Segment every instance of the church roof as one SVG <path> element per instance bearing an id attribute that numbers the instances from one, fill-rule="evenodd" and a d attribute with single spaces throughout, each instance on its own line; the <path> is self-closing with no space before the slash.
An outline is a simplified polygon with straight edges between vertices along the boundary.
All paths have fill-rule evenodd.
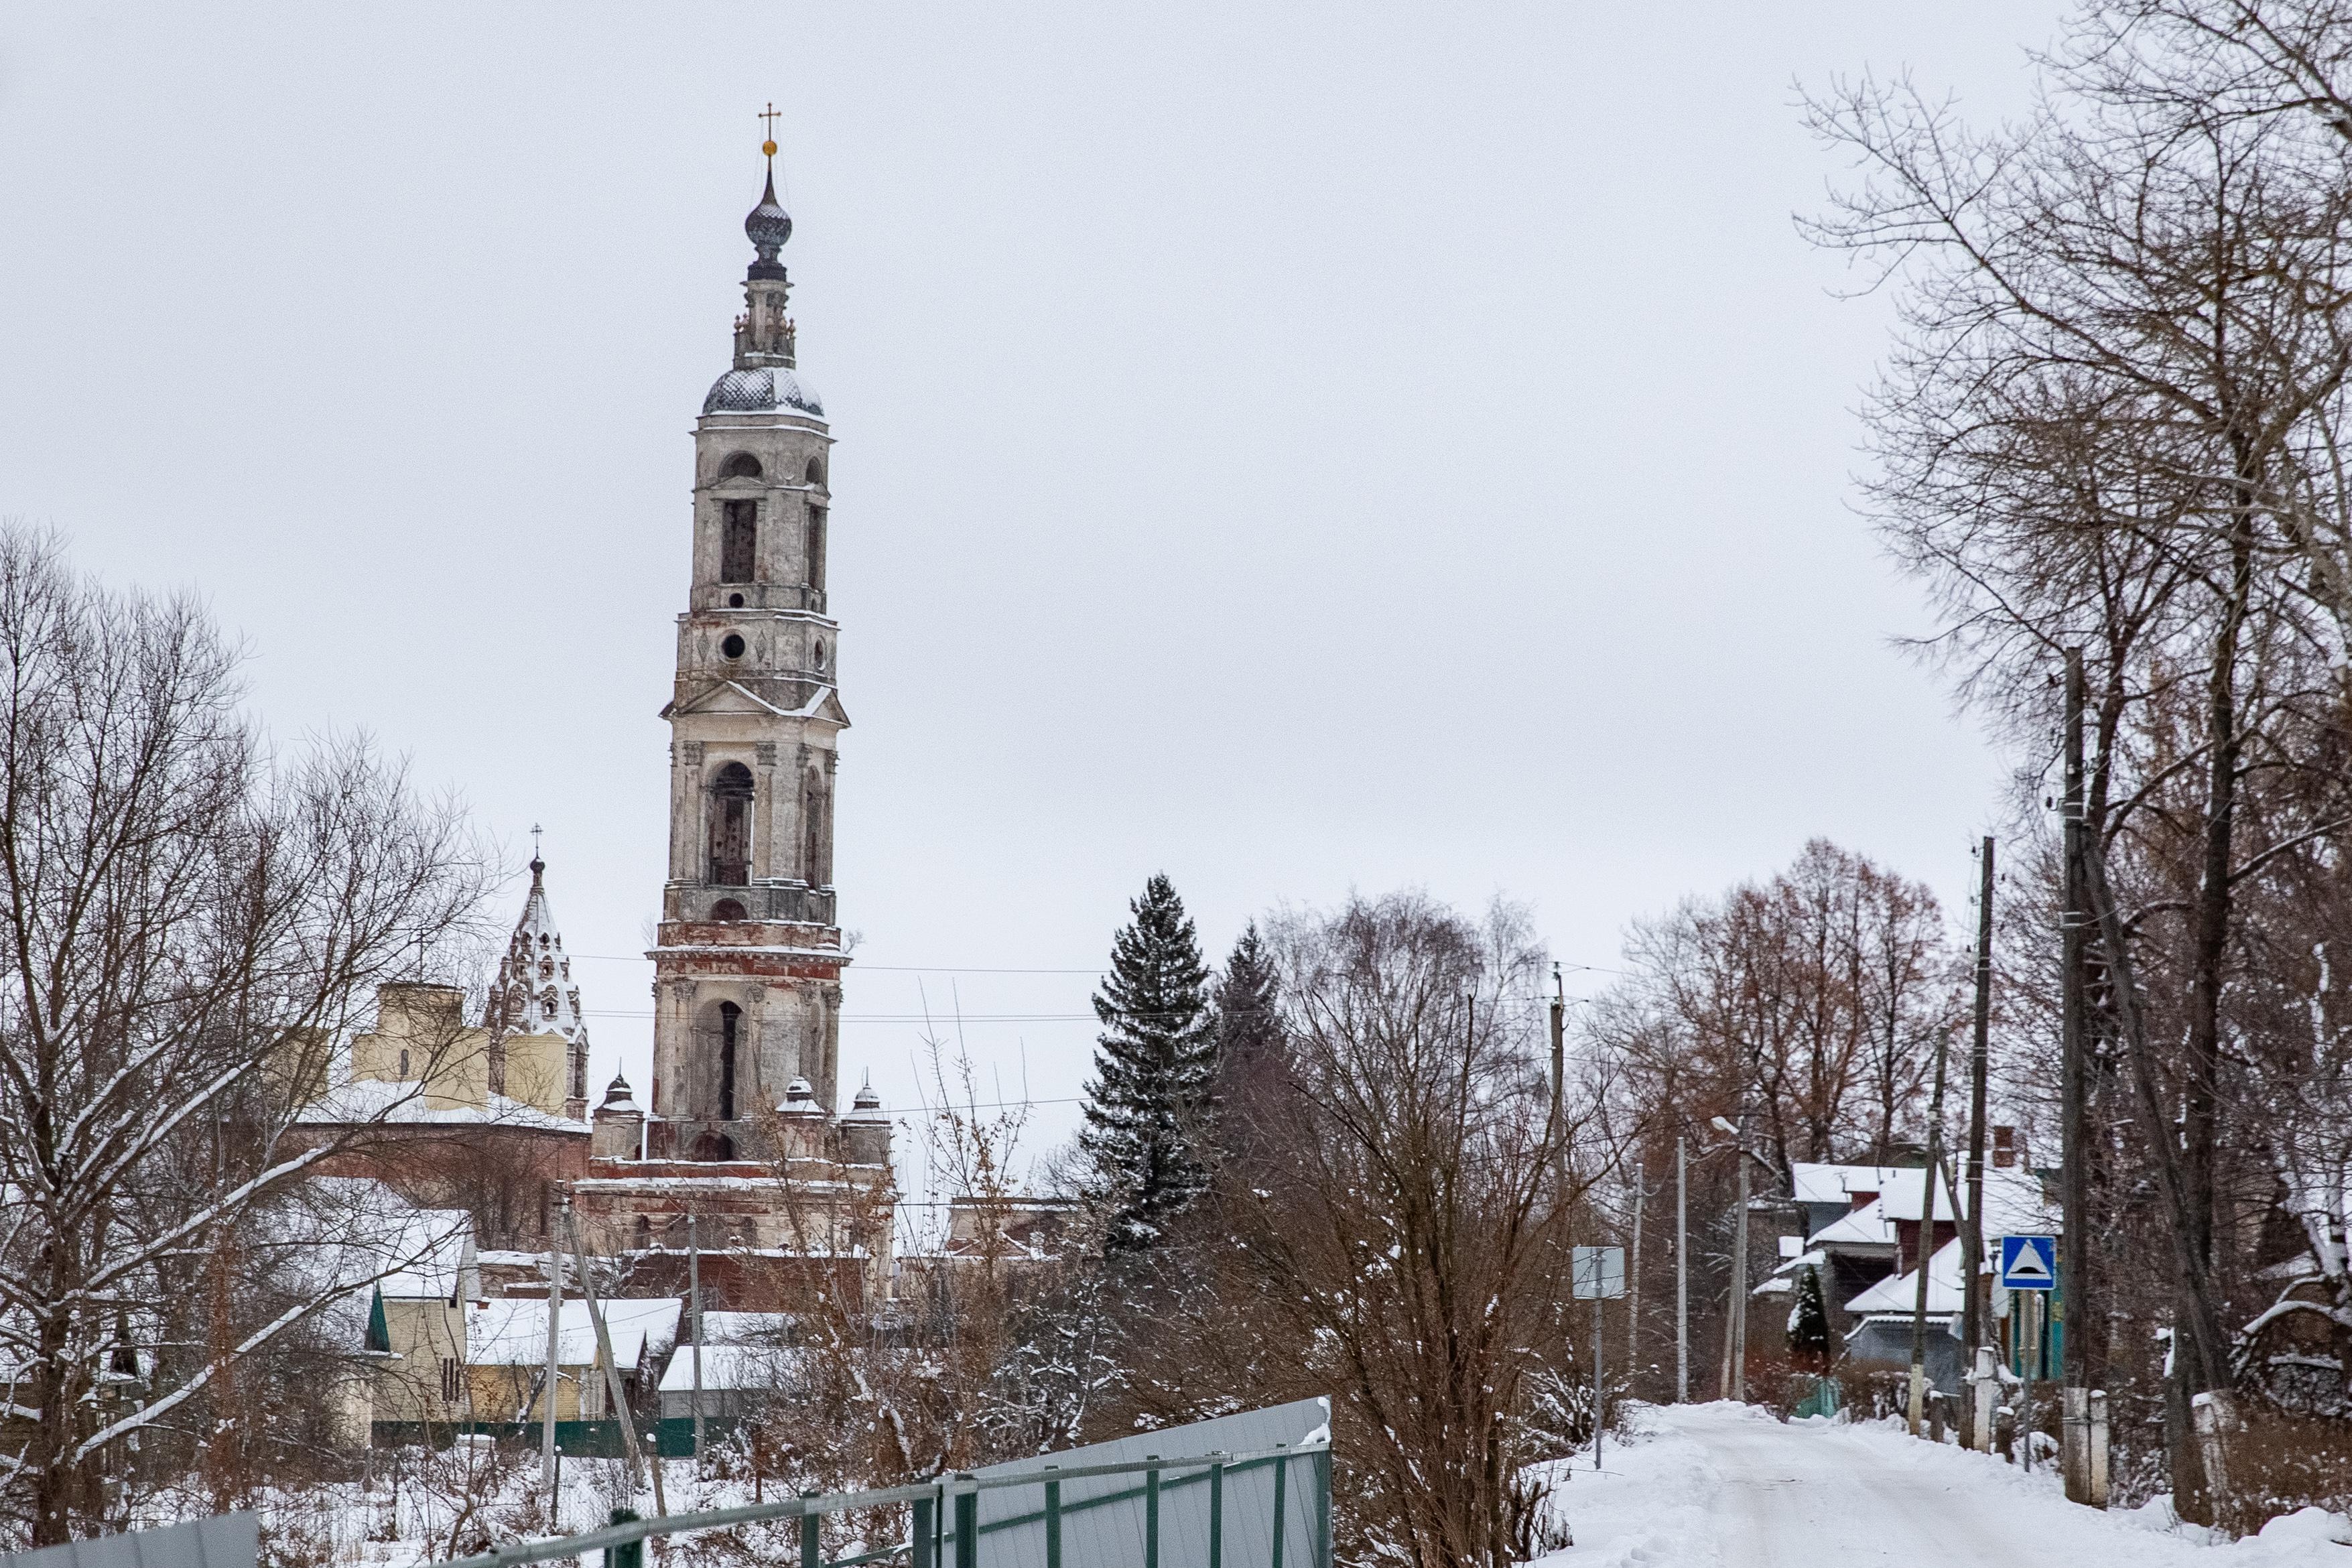
<path id="1" fill-rule="evenodd" d="M 544 861 L 534 856 L 530 893 L 490 993 L 485 1025 L 497 1034 L 557 1033 L 582 1048 L 587 1040 L 579 990 L 543 886 Z"/>
<path id="2" fill-rule="evenodd" d="M 730 369 L 719 377 L 707 395 L 702 411 L 705 415 L 729 413 L 761 413 L 780 410 L 797 411 L 822 419 L 825 414 L 819 394 L 792 369 L 773 365 Z"/>

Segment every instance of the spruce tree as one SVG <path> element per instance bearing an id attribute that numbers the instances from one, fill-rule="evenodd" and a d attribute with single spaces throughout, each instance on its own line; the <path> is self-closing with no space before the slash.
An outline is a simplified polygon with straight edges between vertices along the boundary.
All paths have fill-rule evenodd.
<path id="1" fill-rule="evenodd" d="M 1817 1269 L 1809 1266 L 1799 1272 L 1788 1327 L 1789 1348 L 1801 1365 L 1825 1365 L 1830 1352 L 1830 1330 L 1823 1294 Z"/>
<path id="2" fill-rule="evenodd" d="M 1253 921 L 1234 944 L 1214 992 L 1214 1007 L 1217 1044 L 1216 1142 L 1221 1152 L 1229 1156 L 1244 1152 L 1253 1110 L 1264 1100 L 1270 1078 L 1281 1069 L 1282 1046 L 1278 978 Z"/>
<path id="3" fill-rule="evenodd" d="M 1129 909 L 1134 919 L 1115 938 L 1109 975 L 1093 1001 L 1102 1025 L 1079 1142 L 1089 1170 L 1088 1197 L 1105 1217 L 1107 1248 L 1125 1252 L 1145 1250 L 1158 1238 L 1167 1218 L 1199 1194 L 1207 1180 L 1197 1141 L 1205 1125 L 1214 1088 L 1218 1043 L 1194 929 L 1166 875 L 1155 874 Z"/>

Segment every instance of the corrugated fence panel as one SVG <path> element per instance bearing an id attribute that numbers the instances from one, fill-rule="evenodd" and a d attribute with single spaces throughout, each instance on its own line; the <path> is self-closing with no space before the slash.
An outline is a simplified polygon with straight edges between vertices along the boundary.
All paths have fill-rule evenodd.
<path id="1" fill-rule="evenodd" d="M 257 1517 L 250 1511 L 240 1511 L 184 1524 L 85 1540 L 16 1553 L 0 1554 L 0 1568 L 256 1568 L 258 1545 Z"/>
<path id="2" fill-rule="evenodd" d="M 1323 1507 L 1319 1451 L 1329 1438 L 1329 1401 L 1310 1399 L 983 1468 L 977 1475 L 1040 1477 L 1047 1464 L 1072 1467 L 1140 1460 L 1151 1456 L 1171 1459 L 1309 1445 L 1299 1458 L 1284 1462 L 1281 1568 L 1321 1568 Z M 1062 1568 L 1146 1568 L 1147 1506 L 1145 1479 L 1138 1475 L 1076 1479 L 1062 1485 Z M 1042 1488 L 1024 1485 L 980 1492 L 976 1563 L 957 1563 L 951 1509 L 942 1545 L 942 1568 L 1048 1568 Z M 1274 1568 L 1276 1464 L 1268 1460 L 1223 1472 L 1220 1568 Z M 1163 1473 L 1159 1504 L 1160 1568 L 1208 1568 L 1212 1483 L 1204 1468 Z"/>

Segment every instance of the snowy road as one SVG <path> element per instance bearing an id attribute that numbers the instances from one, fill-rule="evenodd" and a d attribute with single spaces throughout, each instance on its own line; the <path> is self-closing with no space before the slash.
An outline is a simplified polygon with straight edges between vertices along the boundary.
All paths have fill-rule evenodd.
<path id="1" fill-rule="evenodd" d="M 2352 1549 L 2316 1542 L 2251 1542 L 2220 1550 L 2159 1527 L 2157 1514 L 2102 1513 L 2065 1503 L 2053 1475 L 2025 1476 L 1996 1459 L 1929 1445 L 1885 1427 L 1779 1423 L 1759 1411 L 1722 1405 L 1651 1410 L 1643 1440 L 1608 1452 L 1607 1471 L 1572 1470 L 1555 1496 L 1578 1545 L 1545 1560 L 1549 1568 L 1865 1568 L 1890 1563 L 1910 1568 L 2159 1568 L 2309 1564 L 2352 1568 Z"/>

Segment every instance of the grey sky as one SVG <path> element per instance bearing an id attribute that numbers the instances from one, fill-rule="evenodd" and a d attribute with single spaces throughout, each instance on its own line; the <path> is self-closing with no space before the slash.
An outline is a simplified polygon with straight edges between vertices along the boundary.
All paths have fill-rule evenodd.
<path id="1" fill-rule="evenodd" d="M 252 645 L 255 703 L 279 733 L 358 724 L 466 796 L 521 859 L 542 821 L 554 905 L 583 965 L 600 1088 L 619 1060 L 641 1084 L 650 1039 L 644 931 L 664 873 L 665 701 L 686 574 L 690 426 L 729 353 L 764 101 L 779 105 L 802 358 L 835 429 L 833 582 L 845 707 L 837 871 L 844 923 L 865 935 L 849 978 L 842 1071 L 911 1105 L 919 983 L 1008 1091 L 1076 1096 L 1089 1061 L 1088 974 L 912 973 L 913 969 L 1090 969 L 1148 872 L 1171 872 L 1217 957 L 1255 911 L 1413 883 L 1468 905 L 1498 891 L 1529 901 L 1559 958 L 1608 966 L 1628 919 L 1776 867 L 1818 833 L 1890 861 L 1965 904 L 1970 841 L 1994 812 L 2000 767 L 1932 680 L 1886 645 L 1924 618 L 1849 510 L 1856 395 L 1887 326 L 1885 302 L 1832 300 L 1841 271 L 1791 233 L 1830 171 L 1790 108 L 1795 79 L 1909 66 L 1988 115 L 2023 102 L 2021 43 L 2049 35 L 2053 4 L 1617 6 L 9 6 L 0 75 L 0 512 L 54 522 L 110 578 L 200 588 Z M 1040 1149 L 1073 1121 L 1057 1103 L 1032 1129 Z"/>

